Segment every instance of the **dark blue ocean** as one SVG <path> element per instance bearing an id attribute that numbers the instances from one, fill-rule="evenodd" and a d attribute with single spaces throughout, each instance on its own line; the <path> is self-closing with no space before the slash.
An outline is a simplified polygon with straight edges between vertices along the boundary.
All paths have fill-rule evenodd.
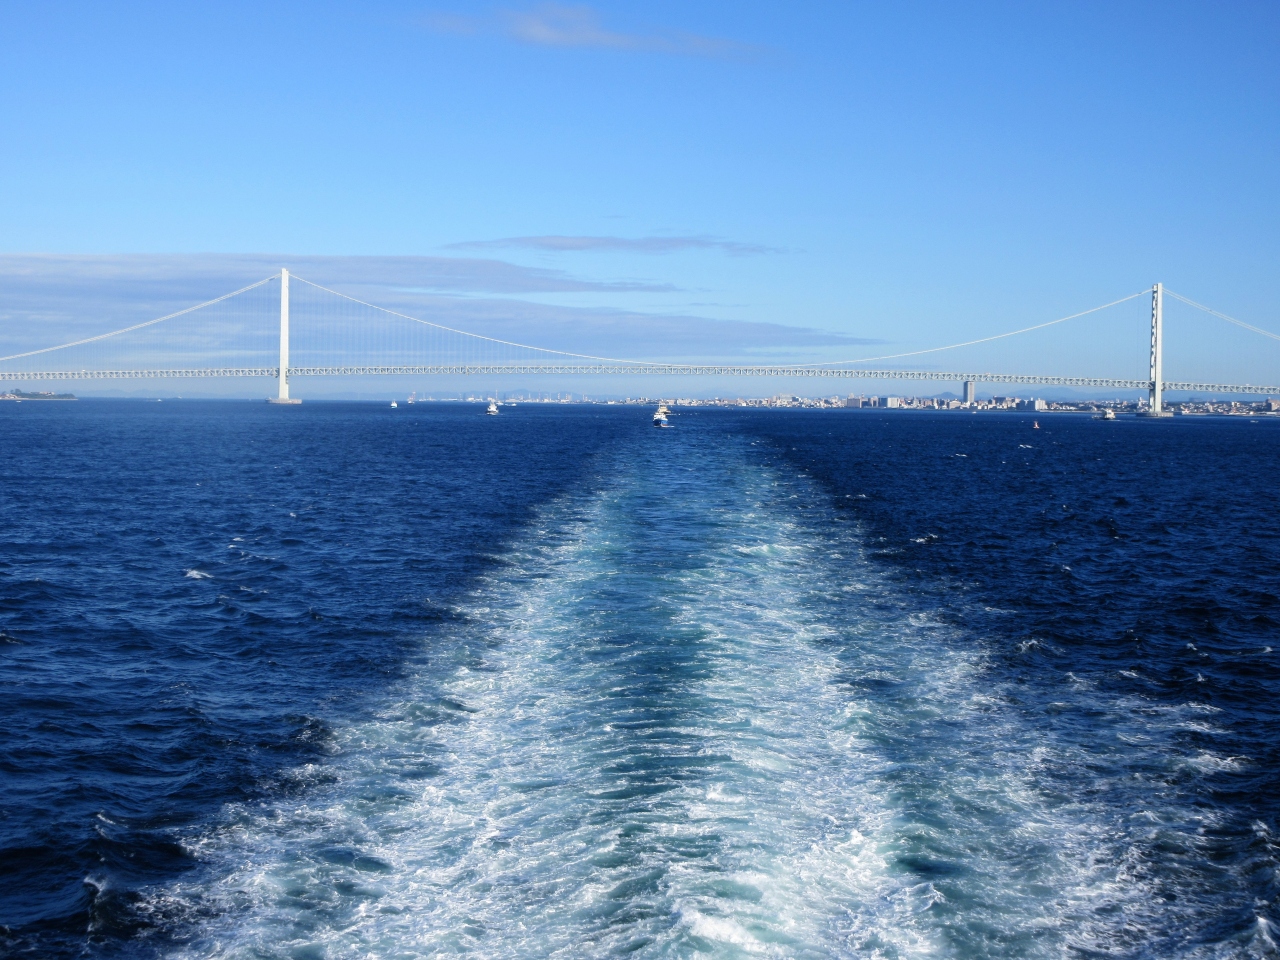
<path id="1" fill-rule="evenodd" d="M 48 958 L 769 957 L 1278 957 L 1280 814 L 1280 419 L 1093 420 L 1072 416 L 903 412 L 677 410 L 670 430 L 653 429 L 647 408 L 522 404 L 489 418 L 473 405 L 78 401 L 0 405 L 0 956 Z"/>

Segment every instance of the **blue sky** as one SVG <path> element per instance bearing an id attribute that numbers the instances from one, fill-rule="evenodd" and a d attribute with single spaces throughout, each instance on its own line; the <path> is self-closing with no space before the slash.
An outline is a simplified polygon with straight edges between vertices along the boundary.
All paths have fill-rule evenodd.
<path id="1" fill-rule="evenodd" d="M 137 313 L 216 290 L 229 253 L 309 258 L 313 271 L 357 257 L 457 260 L 470 288 L 422 288 L 440 317 L 471 316 L 477 302 L 510 303 L 536 341 L 540 316 L 590 320 L 610 312 L 695 328 L 702 319 L 799 327 L 905 350 L 976 337 L 1058 317 L 1137 291 L 1155 281 L 1256 325 L 1280 331 L 1272 286 L 1280 250 L 1280 8 L 1273 3 L 673 3 L 50 4 L 0 5 L 0 254 L 8 340 Z M 1144 305 L 1138 300 L 1066 334 L 1019 341 L 957 358 L 997 369 L 1144 376 Z M 1280 380 L 1280 345 L 1171 308 L 1168 375 Z M 81 257 L 56 260 L 46 289 L 87 288 L 87 300 L 40 312 L 21 254 L 100 255 L 86 288 Z M 387 278 L 383 259 L 366 261 L 400 297 L 422 272 Z M 137 287 L 150 256 L 164 279 L 164 295 Z M 103 266 L 124 255 L 130 284 L 112 283 Z M 186 264 L 191 283 L 173 288 L 173 263 Z M 557 284 L 515 283 L 517 276 L 561 277 Z"/>

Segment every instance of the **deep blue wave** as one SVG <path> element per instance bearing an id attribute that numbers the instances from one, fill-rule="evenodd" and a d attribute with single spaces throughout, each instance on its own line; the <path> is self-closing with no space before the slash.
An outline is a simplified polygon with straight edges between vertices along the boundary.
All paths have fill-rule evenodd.
<path id="1" fill-rule="evenodd" d="M 759 411 L 684 411 L 662 432 L 636 407 L 522 405 L 492 419 L 472 405 L 157 403 L 17 403 L 0 408 L 2 537 L 0 552 L 0 952 L 16 956 L 210 954 L 214 940 L 235 950 L 358 952 L 326 906 L 300 893 L 292 906 L 244 895 L 243 876 L 291 876 L 298 885 L 378 882 L 350 902 L 404 902 L 407 869 L 498 871 L 463 894 L 433 893 L 440 919 L 397 931 L 418 949 L 535 956 L 582 936 L 580 954 L 761 950 L 788 955 L 901 955 L 928 948 L 955 955 L 1251 956 L 1273 954 L 1280 750 L 1277 725 L 1280 522 L 1273 505 L 1280 422 L 1237 420 L 1114 421 L 1006 415 Z M 532 769 L 511 773 L 517 794 L 552 798 L 489 821 L 503 843 L 404 837 L 437 809 L 388 807 L 374 827 L 355 799 L 381 783 L 399 805 L 436 790 L 460 811 L 483 808 L 477 787 L 521 759 L 486 760 L 495 743 L 520 744 Z M 580 899 L 608 878 L 608 906 L 552 918 L 517 943 L 507 926 L 529 903 L 496 888 Z M 688 828 L 727 790 L 753 814 L 709 821 L 680 841 L 653 841 L 655 823 Z M 551 822 L 594 853 L 579 864 L 530 839 Z M 292 828 L 323 799 L 337 819 Z M 407 724 L 432 747 L 391 748 Z M 750 773 L 775 757 L 790 773 L 776 781 Z M 873 839 L 855 857 L 837 832 Z"/>

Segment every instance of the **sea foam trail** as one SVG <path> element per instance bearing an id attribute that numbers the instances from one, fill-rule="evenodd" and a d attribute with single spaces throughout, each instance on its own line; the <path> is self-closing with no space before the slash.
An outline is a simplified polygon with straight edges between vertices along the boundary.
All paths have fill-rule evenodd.
<path id="1" fill-rule="evenodd" d="M 691 431 L 657 431 L 645 448 L 618 459 L 615 482 L 583 502 L 569 498 L 548 512 L 466 607 L 464 624 L 432 649 L 375 719 L 339 731 L 332 763 L 296 773 L 320 781 L 297 800 L 230 812 L 226 823 L 192 845 L 208 866 L 199 881 L 154 893 L 156 915 L 205 916 L 181 954 L 222 957 L 606 956 L 1059 956 L 1072 947 L 1130 953 L 1148 891 L 1114 811 L 1045 789 L 1041 759 L 1071 754 L 1020 725 L 983 681 L 983 661 L 933 618 L 896 600 L 852 536 L 819 537 L 795 520 L 798 506 L 822 501 L 803 478 L 779 476 L 734 439 Z"/>

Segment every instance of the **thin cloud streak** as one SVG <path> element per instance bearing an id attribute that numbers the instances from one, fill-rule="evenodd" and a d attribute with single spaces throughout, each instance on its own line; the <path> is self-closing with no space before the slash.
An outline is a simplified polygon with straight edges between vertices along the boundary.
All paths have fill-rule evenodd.
<path id="1" fill-rule="evenodd" d="M 609 236 L 585 236 L 544 235 L 503 238 L 479 241 L 466 241 L 448 245 L 446 249 L 486 249 L 519 248 L 558 252 L 574 252 L 589 251 L 663 254 L 692 249 L 719 250 L 734 256 L 756 255 L 777 252 L 775 248 L 705 236 L 648 237 L 632 238 Z"/>
<path id="2" fill-rule="evenodd" d="M 491 19 L 448 13 L 430 14 L 422 22 L 435 32 L 468 35 L 498 33 L 518 42 L 534 46 L 648 52 L 718 59 L 753 57 L 763 52 L 761 47 L 732 40 L 680 31 L 659 31 L 647 33 L 624 32 L 606 27 L 595 9 L 586 5 L 549 2 L 524 10 L 504 9 Z"/>
<path id="3" fill-rule="evenodd" d="M 201 276 L 258 278 L 285 266 L 304 275 L 309 271 L 321 273 L 335 283 L 404 285 L 424 290 L 471 294 L 620 293 L 669 293 L 678 289 L 670 284 L 635 280 L 597 281 L 580 278 L 561 270 L 531 268 L 494 259 L 408 256 L 368 257 L 281 256 L 256 254 L 160 255 L 78 255 L 0 254 L 0 288 L 19 282 L 34 284 L 46 280 L 63 283 L 110 282 L 144 284 L 152 288 L 171 280 L 186 284 Z"/>
<path id="4" fill-rule="evenodd" d="M 572 352 L 653 360 L 785 362 L 816 362 L 837 351 L 884 342 L 805 327 L 603 307 L 555 305 L 524 299 L 514 293 L 542 294 L 542 277 L 492 267 L 500 261 L 422 257 L 248 255 L 56 255 L 0 254 L 0 355 L 40 348 L 162 316 L 257 280 L 285 266 L 298 275 L 391 310 L 482 335 Z M 560 285 L 561 290 L 598 288 Z M 296 323 L 305 325 L 305 315 L 299 312 Z"/>

